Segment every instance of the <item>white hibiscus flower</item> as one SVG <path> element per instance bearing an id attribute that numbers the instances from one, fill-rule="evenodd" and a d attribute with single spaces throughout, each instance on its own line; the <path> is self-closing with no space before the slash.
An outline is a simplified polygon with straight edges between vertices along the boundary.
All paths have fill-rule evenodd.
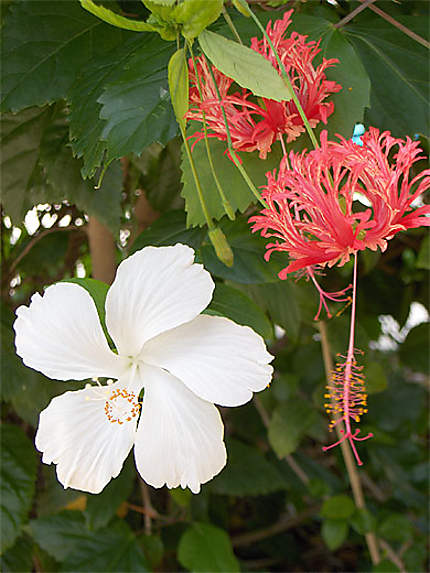
<path id="1" fill-rule="evenodd" d="M 238 325 L 226 318 L 200 314 L 210 302 L 214 287 L 210 274 L 199 264 L 194 264 L 194 251 L 188 246 L 178 244 L 171 247 L 146 247 L 121 263 L 106 299 L 106 326 L 117 352 L 110 349 L 99 320 L 95 304 L 87 291 L 75 283 L 60 283 L 48 287 L 42 296 L 34 294 L 29 307 L 19 306 L 15 323 L 17 352 L 27 365 L 56 380 L 82 380 L 94 377 L 108 377 L 118 381 L 109 385 L 93 385 L 55 397 L 41 414 L 35 442 L 44 463 L 57 465 L 57 477 L 64 486 L 94 493 L 100 492 L 112 478 L 117 476 L 133 444 L 137 469 L 144 480 L 153 487 L 188 487 L 197 494 L 201 485 L 220 472 L 226 462 L 222 420 L 215 405 L 237 406 L 250 400 L 253 392 L 264 390 L 272 376 L 271 355 L 267 352 L 263 339 L 248 327 Z M 143 388 L 143 403 L 138 402 Z"/>

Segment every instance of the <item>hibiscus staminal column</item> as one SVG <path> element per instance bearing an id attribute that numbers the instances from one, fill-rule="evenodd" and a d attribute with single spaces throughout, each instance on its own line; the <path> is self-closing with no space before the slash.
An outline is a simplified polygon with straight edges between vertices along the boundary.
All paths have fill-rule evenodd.
<path id="1" fill-rule="evenodd" d="M 331 376 L 331 380 L 327 386 L 328 393 L 324 396 L 332 401 L 325 404 L 327 411 L 332 417 L 330 424 L 330 430 L 343 422 L 345 428 L 339 429 L 340 439 L 332 445 L 322 448 L 326 451 L 348 440 L 358 465 L 363 465 L 357 452 L 354 442 L 367 440 L 373 436 L 372 432 L 363 437 L 358 437 L 360 429 L 352 430 L 351 422 L 359 423 L 361 415 L 367 412 L 367 396 L 365 392 L 365 382 L 362 367 L 358 366 L 355 357 L 356 350 L 354 345 L 355 337 L 355 325 L 357 282 L 357 254 L 354 254 L 354 261 L 352 305 L 348 350 L 343 362 L 338 363 Z"/>

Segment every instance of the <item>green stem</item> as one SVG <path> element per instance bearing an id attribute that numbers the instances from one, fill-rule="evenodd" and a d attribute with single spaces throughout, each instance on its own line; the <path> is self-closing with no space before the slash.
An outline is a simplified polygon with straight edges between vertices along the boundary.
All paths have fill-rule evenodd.
<path id="1" fill-rule="evenodd" d="M 216 173 L 213 161 L 212 154 L 210 150 L 207 128 L 206 117 L 205 111 L 202 108 L 202 120 L 204 133 L 204 137 L 207 156 L 212 175 L 215 181 L 216 186 L 222 201 L 225 210 L 230 220 L 235 220 L 235 215 L 234 210 L 231 205 L 226 196 Z M 188 42 L 188 48 L 191 55 L 195 71 L 200 99 L 203 103 L 203 96 L 200 77 L 199 77 L 197 65 L 192 48 L 191 42 Z"/>
<path id="2" fill-rule="evenodd" d="M 224 5 L 223 6 L 222 11 L 224 18 L 233 34 L 239 43 L 243 45 L 243 43 L 237 30 L 229 14 Z"/>
<path id="3" fill-rule="evenodd" d="M 251 191 L 258 201 L 266 208 L 267 206 L 266 202 L 262 199 L 261 195 L 255 186 L 242 165 L 233 147 L 231 136 L 221 95 L 213 73 L 212 66 L 204 54 L 203 54 L 216 90 L 218 99 L 221 109 L 226 130 L 227 141 L 228 149 L 235 165 L 238 169 Z"/>
<path id="4" fill-rule="evenodd" d="M 293 101 L 295 104 L 304 124 L 313 145 L 316 150 L 319 146 L 318 142 L 306 116 L 299 100 L 294 90 L 290 79 L 284 65 L 281 60 L 270 38 L 265 29 L 245 1 L 240 3 L 248 10 L 249 14 L 263 34 L 272 50 L 280 69 L 282 78 L 284 83 L 291 93 Z"/>
<path id="5" fill-rule="evenodd" d="M 203 194 L 203 192 L 197 172 L 195 166 L 190 147 L 183 127 L 179 125 L 181 133 L 185 148 L 192 172 L 202 210 L 209 230 L 214 230 L 215 226 L 210 215 L 209 214 Z"/>

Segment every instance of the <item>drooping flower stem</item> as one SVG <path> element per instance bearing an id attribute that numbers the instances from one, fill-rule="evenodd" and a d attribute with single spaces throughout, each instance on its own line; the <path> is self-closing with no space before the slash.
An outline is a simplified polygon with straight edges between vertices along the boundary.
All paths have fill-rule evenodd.
<path id="1" fill-rule="evenodd" d="M 353 456 L 352 452 L 346 440 L 339 442 L 349 479 L 355 504 L 358 509 L 365 509 L 366 506 L 361 482 Z M 321 346 L 325 371 L 327 381 L 330 381 L 333 369 L 332 355 L 327 333 L 326 323 L 323 321 L 318 321 L 318 327 L 321 339 Z M 380 556 L 376 537 L 374 533 L 369 532 L 365 534 L 366 541 L 373 565 L 379 564 Z M 341 433 L 341 425 L 339 424 L 334 427 L 339 439 L 343 437 Z"/>
<path id="2" fill-rule="evenodd" d="M 223 103 L 222 104 L 222 99 L 216 80 L 214 76 L 211 63 L 207 59 L 205 55 L 203 54 L 215 88 L 222 113 L 225 126 L 228 148 L 231 157 L 235 165 L 238 169 L 251 191 L 258 201 L 265 207 L 267 207 L 266 202 L 262 199 L 261 195 L 255 186 L 242 165 L 233 147 L 231 136 Z"/>
<path id="3" fill-rule="evenodd" d="M 290 92 L 294 103 L 304 124 L 313 145 L 316 150 L 319 146 L 318 142 L 308 120 L 301 104 L 293 88 L 291 81 L 283 63 L 280 58 L 272 42 L 270 37 L 265 29 L 253 12 L 245 0 L 237 0 L 240 4 L 249 14 L 263 34 L 271 49 L 276 59 L 280 69 L 282 79 L 287 88 Z"/>
<path id="4" fill-rule="evenodd" d="M 235 220 L 235 212 L 226 196 L 216 173 L 213 161 L 212 154 L 210 150 L 207 128 L 206 115 L 204 110 L 202 110 L 202 121 L 204 133 L 204 138 L 207 156 L 212 175 L 213 177 L 223 205 L 226 212 L 230 220 Z M 197 65 L 190 40 L 187 45 L 192 58 L 197 82 L 197 86 L 201 100 L 203 101 L 202 88 Z"/>
<path id="5" fill-rule="evenodd" d="M 283 138 L 283 134 L 281 132 L 279 135 L 279 139 L 281 146 L 284 160 L 286 165 L 289 170 L 290 168 L 290 166 L 288 158 L 287 149 Z"/>

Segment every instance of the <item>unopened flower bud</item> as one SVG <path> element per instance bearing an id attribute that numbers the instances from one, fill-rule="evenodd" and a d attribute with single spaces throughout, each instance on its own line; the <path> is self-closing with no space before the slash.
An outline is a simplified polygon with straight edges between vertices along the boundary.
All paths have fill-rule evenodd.
<path id="1" fill-rule="evenodd" d="M 235 8 L 243 15 L 247 17 L 250 17 L 249 9 L 246 2 L 243 0 L 232 0 L 232 2 Z"/>
<path id="2" fill-rule="evenodd" d="M 218 258 L 220 260 L 227 266 L 229 267 L 233 266 L 234 256 L 230 246 L 223 232 L 220 228 L 215 228 L 210 230 L 209 231 L 209 238 L 214 248 Z"/>

